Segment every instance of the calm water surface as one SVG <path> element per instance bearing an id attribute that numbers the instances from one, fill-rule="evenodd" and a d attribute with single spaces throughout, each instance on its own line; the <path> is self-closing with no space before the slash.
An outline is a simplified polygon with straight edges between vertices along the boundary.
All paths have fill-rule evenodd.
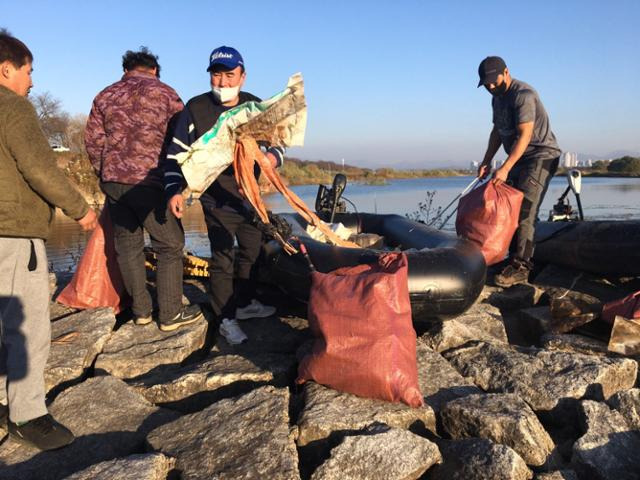
<path id="1" fill-rule="evenodd" d="M 358 184 L 349 184 L 344 194 L 361 212 L 394 213 L 402 215 L 416 211 L 420 202 L 426 200 L 427 192 L 434 191 L 433 210 L 445 206 L 454 198 L 472 181 L 474 177 L 447 177 L 394 180 L 383 186 L 374 186 Z M 617 220 L 640 219 L 640 178 L 583 178 L 581 198 L 586 219 L 612 219 Z M 69 270 L 74 268 L 82 252 L 89 235 L 82 232 L 78 225 L 58 212 L 51 239 L 46 244 L 52 270 Z M 209 244 L 200 206 L 197 200 L 186 212 L 183 220 L 187 250 L 197 255 L 208 256 Z M 549 210 L 566 188 L 567 182 L 565 177 L 556 177 L 552 181 L 540 211 L 540 220 L 546 220 Z M 318 185 L 307 185 L 292 188 L 307 204 L 311 209 L 314 205 Z M 292 212 L 291 208 L 279 194 L 272 194 L 265 197 L 268 208 L 276 212 Z M 453 229 L 454 215 L 444 229 Z M 576 208 L 575 198 L 570 194 L 571 204 Z M 353 212 L 353 207 L 348 204 L 348 210 Z"/>

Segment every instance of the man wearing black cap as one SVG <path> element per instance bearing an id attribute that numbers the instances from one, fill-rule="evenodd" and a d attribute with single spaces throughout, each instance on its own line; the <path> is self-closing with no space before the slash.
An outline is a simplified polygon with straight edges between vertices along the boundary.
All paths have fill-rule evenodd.
<path id="1" fill-rule="evenodd" d="M 231 345 L 244 342 L 247 338 L 238 325 L 237 320 L 267 317 L 275 314 L 275 308 L 262 304 L 254 298 L 255 288 L 252 271 L 259 254 L 263 235 L 252 223 L 254 216 L 252 208 L 239 191 L 234 175 L 233 166 L 229 166 L 200 197 L 210 241 L 212 257 L 210 263 L 210 289 L 212 306 L 221 319 L 220 332 Z M 222 113 L 234 107 L 249 101 L 261 101 L 257 96 L 239 90 L 245 82 L 246 74 L 243 58 L 236 49 L 224 46 L 212 50 L 207 70 L 210 75 L 211 90 L 190 100 L 178 118 L 173 140 L 167 150 L 167 167 L 165 171 L 165 188 L 171 212 L 179 219 L 184 212 L 184 200 L 181 192 L 186 184 L 176 160 L 178 154 L 186 151 L 196 140 L 213 127 Z M 267 156 L 276 167 L 282 165 L 284 150 L 278 147 L 265 146 Z M 233 253 L 236 239 L 238 245 L 237 254 Z M 256 163 L 255 170 L 256 179 L 259 174 L 259 168 Z"/>
<path id="2" fill-rule="evenodd" d="M 534 230 L 540 205 L 548 187 L 550 181 L 557 169 L 561 152 L 550 126 L 548 116 L 537 93 L 530 85 L 511 77 L 503 58 L 493 56 L 483 59 L 478 68 L 479 78 L 478 87 L 482 85 L 492 94 L 493 126 L 484 158 L 478 170 L 478 176 L 483 179 L 489 174 L 491 161 L 502 144 L 508 156 L 504 163 L 493 174 L 492 182 L 506 182 L 525 193 L 519 218 L 519 226 L 515 235 L 510 254 L 510 262 L 495 278 L 495 284 L 505 288 L 515 284 L 526 282 L 532 265 L 531 260 L 534 248 Z"/>

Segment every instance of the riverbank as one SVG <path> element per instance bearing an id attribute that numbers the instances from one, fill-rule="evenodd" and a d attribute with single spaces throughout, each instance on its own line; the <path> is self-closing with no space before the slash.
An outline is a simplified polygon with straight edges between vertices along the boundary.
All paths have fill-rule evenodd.
<path id="1" fill-rule="evenodd" d="M 279 173 L 286 184 L 292 186 L 322 184 L 331 184 L 336 173 L 342 173 L 348 176 L 349 182 L 375 186 L 387 185 L 390 180 L 398 179 L 454 177 L 468 175 L 468 171 L 457 169 L 434 169 L 400 170 L 389 168 L 382 168 L 374 169 L 358 167 L 347 164 L 343 165 L 326 161 L 310 161 L 287 157 Z M 98 180 L 86 155 L 77 153 L 59 152 L 56 156 L 58 165 L 78 188 L 88 202 L 95 204 L 103 204 L 104 196 L 100 189 Z M 275 191 L 265 178 L 261 178 L 260 187 L 265 194 Z"/>
<path id="2" fill-rule="evenodd" d="M 640 400 L 637 360 L 607 351 L 607 325 L 597 322 L 568 331 L 573 318 L 551 318 L 549 299 L 561 294 L 563 299 L 585 300 L 608 301 L 638 287 L 634 282 L 612 284 L 595 277 L 548 266 L 527 284 L 505 290 L 488 285 L 467 313 L 444 322 L 414 324 L 417 332 L 416 357 L 419 385 L 425 404 L 420 408 L 359 397 L 310 382 L 300 386 L 295 383 L 298 362 L 309 350 L 313 338 L 303 308 L 296 309 L 290 299 L 274 297 L 274 292 L 260 291 L 260 299 L 278 304 L 278 316 L 241 322 L 250 342 L 230 347 L 218 333 L 218 321 L 211 312 L 204 282 L 186 280 L 183 301 L 202 304 L 206 318 L 173 332 L 161 332 L 154 323 L 142 327 L 107 308 L 79 311 L 51 303 L 52 345 L 45 375 L 49 411 L 78 437 L 73 444 L 58 451 L 41 453 L 10 438 L 0 444 L 1 477 L 34 480 L 67 478 L 101 480 L 117 478 L 189 478 L 273 478 L 330 480 L 354 471 L 353 478 L 431 479 L 473 478 L 478 480 L 636 478 Z M 57 291 L 69 281 L 69 274 L 52 277 L 52 291 Z M 7 432 L 0 424 L 0 442 Z"/>

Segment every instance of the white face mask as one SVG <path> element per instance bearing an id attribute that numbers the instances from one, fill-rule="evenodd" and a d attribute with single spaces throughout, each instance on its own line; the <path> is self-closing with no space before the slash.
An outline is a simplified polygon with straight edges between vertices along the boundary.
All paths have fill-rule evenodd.
<path id="1" fill-rule="evenodd" d="M 240 89 L 239 85 L 235 87 L 212 87 L 213 94 L 217 101 L 223 104 L 233 100 L 237 98 L 239 94 Z"/>

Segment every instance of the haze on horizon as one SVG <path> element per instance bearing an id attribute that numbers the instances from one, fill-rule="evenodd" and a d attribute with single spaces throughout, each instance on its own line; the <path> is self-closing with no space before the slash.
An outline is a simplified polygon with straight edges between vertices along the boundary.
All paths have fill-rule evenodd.
<path id="1" fill-rule="evenodd" d="M 395 2 L 338 2 L 250 1 L 213 5 L 207 1 L 163 2 L 58 2 L 32 1 L 28 7 L 2 0 L 0 25 L 25 42 L 34 53 L 34 93 L 50 92 L 70 114 L 88 114 L 94 95 L 121 77 L 121 55 L 144 44 L 160 57 L 162 80 L 176 89 L 184 101 L 208 89 L 207 59 L 211 50 L 222 44 L 234 46 L 243 54 L 247 67 L 246 90 L 265 99 L 283 89 L 289 75 L 300 70 L 304 75 L 309 117 L 305 147 L 289 150 L 291 156 L 312 160 L 328 160 L 366 167 L 390 166 L 400 168 L 467 167 L 471 161 L 481 160 L 491 126 L 490 96 L 483 88 L 477 89 L 477 64 L 487 55 L 502 55 L 514 77 L 526 81 L 539 91 L 562 149 L 605 159 L 613 152 L 640 152 L 639 118 L 640 106 L 640 35 L 636 32 L 640 14 L 640 2 L 632 0 L 554 2 L 549 0 L 527 3 L 399 0 Z"/>

